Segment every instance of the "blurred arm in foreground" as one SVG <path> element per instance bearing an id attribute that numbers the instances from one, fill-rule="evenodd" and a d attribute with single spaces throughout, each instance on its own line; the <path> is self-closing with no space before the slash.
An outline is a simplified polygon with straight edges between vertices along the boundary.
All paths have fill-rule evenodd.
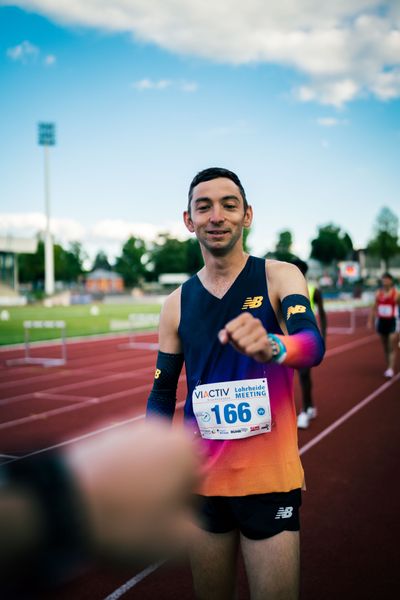
<path id="1" fill-rule="evenodd" d="M 181 549 L 192 521 L 189 500 L 196 482 L 197 458 L 195 451 L 185 432 L 153 422 L 138 426 L 125 426 L 82 441 L 68 448 L 63 454 L 45 453 L 4 465 L 0 469 L 0 569 L 2 581 L 20 579 L 25 575 L 40 586 L 59 582 L 75 573 L 94 559 L 116 563 L 126 563 L 135 560 L 154 560 Z"/>

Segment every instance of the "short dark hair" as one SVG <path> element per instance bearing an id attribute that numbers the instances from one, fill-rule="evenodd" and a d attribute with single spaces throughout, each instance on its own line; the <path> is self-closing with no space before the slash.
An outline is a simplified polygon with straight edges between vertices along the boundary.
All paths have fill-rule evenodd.
<path id="1" fill-rule="evenodd" d="M 386 278 L 387 278 L 391 279 L 392 283 L 394 281 L 394 277 L 388 272 L 386 272 L 382 274 L 381 279 Z"/>
<path id="2" fill-rule="evenodd" d="M 297 258 L 292 261 L 289 262 L 291 262 L 296 266 L 297 266 L 304 276 L 305 276 L 308 270 L 308 264 L 304 261 L 298 258 Z"/>
<path id="3" fill-rule="evenodd" d="M 233 172 L 227 169 L 218 167 L 212 167 L 203 170 L 197 173 L 193 179 L 190 185 L 188 195 L 188 211 L 190 214 L 190 207 L 193 194 L 193 190 L 198 184 L 215 179 L 220 178 L 225 178 L 229 179 L 235 183 L 239 189 L 241 195 L 243 199 L 244 205 L 244 210 L 246 211 L 248 207 L 248 204 L 245 191 L 238 176 Z"/>

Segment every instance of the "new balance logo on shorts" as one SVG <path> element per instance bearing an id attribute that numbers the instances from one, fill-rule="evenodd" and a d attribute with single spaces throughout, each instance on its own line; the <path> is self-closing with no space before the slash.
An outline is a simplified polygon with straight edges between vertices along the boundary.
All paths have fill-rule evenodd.
<path id="1" fill-rule="evenodd" d="M 293 507 L 291 506 L 287 507 L 280 507 L 277 512 L 275 518 L 276 519 L 284 519 L 289 518 L 292 516 L 293 512 Z"/>

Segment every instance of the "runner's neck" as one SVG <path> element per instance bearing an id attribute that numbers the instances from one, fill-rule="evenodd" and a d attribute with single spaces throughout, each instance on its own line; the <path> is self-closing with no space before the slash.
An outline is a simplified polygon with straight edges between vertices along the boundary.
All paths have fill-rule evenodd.
<path id="1" fill-rule="evenodd" d="M 202 284 L 210 293 L 218 298 L 222 298 L 232 285 L 245 266 L 250 255 L 241 250 L 240 256 L 212 257 L 208 257 L 203 268 L 199 271 L 198 276 Z"/>

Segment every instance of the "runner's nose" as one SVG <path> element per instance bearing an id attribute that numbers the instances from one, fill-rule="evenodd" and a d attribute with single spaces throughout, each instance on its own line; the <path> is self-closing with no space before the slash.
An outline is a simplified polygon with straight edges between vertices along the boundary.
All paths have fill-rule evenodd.
<path id="1" fill-rule="evenodd" d="M 217 206 L 213 206 L 213 207 L 210 214 L 210 221 L 213 223 L 220 223 L 224 221 L 224 218 L 223 207 L 216 205 Z"/>

